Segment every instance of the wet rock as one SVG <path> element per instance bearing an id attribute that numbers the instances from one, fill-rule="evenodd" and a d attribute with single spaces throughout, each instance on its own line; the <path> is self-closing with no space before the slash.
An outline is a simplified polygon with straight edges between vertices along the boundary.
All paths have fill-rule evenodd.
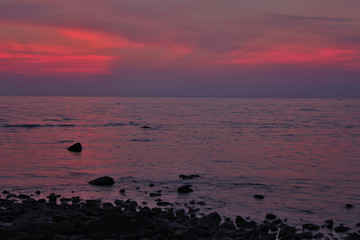
<path id="1" fill-rule="evenodd" d="M 155 197 L 162 196 L 162 194 L 160 193 L 150 193 L 149 196 L 151 197 Z"/>
<path id="2" fill-rule="evenodd" d="M 257 226 L 256 222 L 252 221 L 247 221 L 243 218 L 241 216 L 237 216 L 235 220 L 235 223 L 238 228 L 248 228 L 246 229 L 255 228 Z"/>
<path id="3" fill-rule="evenodd" d="M 294 239 L 294 236 L 296 232 L 296 229 L 293 227 L 287 226 L 283 226 L 280 230 L 278 235 L 278 239 L 285 239 L 283 240 L 290 239 Z"/>
<path id="4" fill-rule="evenodd" d="M 179 179 L 180 178 L 184 180 L 190 180 L 191 179 L 201 177 L 197 174 L 192 174 L 190 175 L 179 175 Z"/>
<path id="5" fill-rule="evenodd" d="M 3 193 L 1 194 L 9 194 L 10 192 L 5 190 L 1 192 Z"/>
<path id="6" fill-rule="evenodd" d="M 90 208 L 95 207 L 100 207 L 102 202 L 100 201 L 102 200 L 98 200 L 92 199 L 90 200 L 86 200 L 86 202 L 85 200 L 86 204 L 85 206 Z"/>
<path id="7" fill-rule="evenodd" d="M 333 220 L 326 220 L 325 223 L 325 227 L 329 229 L 332 229 L 334 224 Z"/>
<path id="8" fill-rule="evenodd" d="M 39 190 L 34 193 L 38 195 L 41 193 L 41 192 Z"/>
<path id="9" fill-rule="evenodd" d="M 80 143 L 78 143 L 80 142 L 76 143 L 67 148 L 68 151 L 75 152 L 80 152 L 82 151 L 82 147 Z"/>
<path id="10" fill-rule="evenodd" d="M 226 221 L 220 225 L 218 229 L 225 232 L 234 231 L 236 228 L 233 222 L 229 221 Z"/>
<path id="11" fill-rule="evenodd" d="M 154 187 L 155 186 L 152 182 L 151 184 L 150 182 L 149 187 Z"/>
<path id="12" fill-rule="evenodd" d="M 313 238 L 316 239 L 320 239 L 324 237 L 324 234 L 322 233 L 317 233 L 313 235 Z"/>
<path id="13" fill-rule="evenodd" d="M 334 232 L 335 231 L 339 233 L 341 233 L 349 231 L 351 229 L 349 227 L 345 227 L 342 223 L 340 226 L 334 228 Z"/>
<path id="14" fill-rule="evenodd" d="M 348 236 L 343 239 L 347 240 L 360 240 L 360 234 L 355 232 L 348 234 Z"/>
<path id="15" fill-rule="evenodd" d="M 18 197 L 20 199 L 26 199 L 31 197 L 25 194 L 19 194 Z"/>
<path id="16" fill-rule="evenodd" d="M 272 220 L 276 219 L 276 215 L 275 215 L 271 213 L 270 213 L 266 215 L 266 219 L 268 220 Z"/>
<path id="17" fill-rule="evenodd" d="M 93 185 L 102 186 L 109 186 L 114 184 L 115 183 L 113 179 L 113 178 L 106 176 L 102 177 L 100 177 L 93 180 L 89 181 L 89 184 Z"/>
<path id="18" fill-rule="evenodd" d="M 295 238 L 304 239 L 312 239 L 313 237 L 312 233 L 310 232 L 300 232 L 302 233 L 295 234 Z"/>
<path id="19" fill-rule="evenodd" d="M 221 218 L 217 212 L 213 212 L 199 219 L 198 220 L 196 224 L 197 226 L 210 229 L 216 229 L 219 225 L 221 221 Z"/>
<path id="20" fill-rule="evenodd" d="M 320 229 L 320 226 L 315 224 L 309 223 L 311 224 L 303 224 L 302 227 L 304 229 L 310 230 L 311 231 L 315 231 Z"/>
<path id="21" fill-rule="evenodd" d="M 125 194 L 126 191 L 125 188 L 123 188 L 118 191 L 122 194 Z"/>
<path id="22" fill-rule="evenodd" d="M 180 187 L 177 189 L 178 194 L 179 193 L 189 193 L 195 191 L 188 185 L 184 185 Z"/>
<path id="23" fill-rule="evenodd" d="M 347 204 L 344 206 L 348 209 L 355 207 L 351 204 Z"/>
<path id="24" fill-rule="evenodd" d="M 115 201 L 114 199 L 114 204 L 117 206 L 123 206 L 124 205 L 124 201 L 122 200 L 116 199 Z"/>
<path id="25" fill-rule="evenodd" d="M 255 199 L 261 200 L 265 198 L 263 195 L 258 194 L 253 196 Z"/>
<path id="26" fill-rule="evenodd" d="M 117 234 L 121 236 L 122 235 L 128 235 L 136 233 L 137 229 L 137 224 L 133 222 L 131 217 L 126 215 L 114 212 L 108 212 L 103 216 L 90 223 L 89 232 L 92 234 L 96 233 L 99 234 L 104 235 Z"/>
<path id="27" fill-rule="evenodd" d="M 172 203 L 164 201 L 158 201 L 157 204 L 159 206 L 165 206 L 174 205 Z"/>
<path id="28" fill-rule="evenodd" d="M 355 225 L 358 227 L 360 227 L 360 222 Z"/>
<path id="29" fill-rule="evenodd" d="M 149 129 L 150 127 L 146 125 L 141 127 L 144 129 Z"/>
<path id="30" fill-rule="evenodd" d="M 54 222 L 57 222 L 58 223 L 66 220 L 71 221 L 71 218 L 67 216 L 59 214 L 54 214 L 52 218 L 53 223 Z"/>
<path id="31" fill-rule="evenodd" d="M 18 196 L 16 194 L 10 193 L 6 196 L 6 199 L 13 198 L 17 198 Z"/>
<path id="32" fill-rule="evenodd" d="M 33 204 L 37 203 L 37 200 L 36 200 L 32 198 L 25 198 L 22 202 L 22 203 L 27 204 Z"/>
<path id="33" fill-rule="evenodd" d="M 283 221 L 281 219 L 277 219 L 272 222 L 273 225 L 278 225 L 282 223 Z"/>
<path id="34" fill-rule="evenodd" d="M 73 199 L 70 198 L 60 198 L 60 202 L 69 202 Z"/>

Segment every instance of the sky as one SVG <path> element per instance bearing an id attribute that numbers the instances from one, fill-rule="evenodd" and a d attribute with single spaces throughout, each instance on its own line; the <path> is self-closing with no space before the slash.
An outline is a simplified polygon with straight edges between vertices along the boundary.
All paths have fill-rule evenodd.
<path id="1" fill-rule="evenodd" d="M 0 0 L 0 95 L 81 96 L 135 96 L 198 97 L 360 97 L 360 0 L 318 0 L 314 1 L 264 0 L 249 1 L 241 0 L 128 0 L 75 0 L 50 1 L 46 0 Z"/>

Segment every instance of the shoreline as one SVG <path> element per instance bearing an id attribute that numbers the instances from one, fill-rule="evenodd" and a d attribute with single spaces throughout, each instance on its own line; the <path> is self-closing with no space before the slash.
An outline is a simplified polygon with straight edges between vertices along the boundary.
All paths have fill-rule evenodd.
<path id="1" fill-rule="evenodd" d="M 323 225 L 304 222 L 301 228 L 289 225 L 286 221 L 278 218 L 272 213 L 268 213 L 263 220 L 256 222 L 238 215 L 234 221 L 228 218 L 223 218 L 217 213 L 201 214 L 196 207 L 190 206 L 179 209 L 169 202 L 158 200 L 157 207 L 151 208 L 147 207 L 146 203 L 140 204 L 132 200 L 115 200 L 111 202 L 105 202 L 95 199 L 83 200 L 76 196 L 69 198 L 63 198 L 53 193 L 44 198 L 37 200 L 28 195 L 11 193 L 7 191 L 3 191 L 4 198 L 0 198 L 0 239 L 36 240 L 47 239 L 59 240 L 68 239 L 76 240 L 85 239 L 95 240 L 100 239 L 203 239 L 222 239 L 226 240 L 237 239 L 339 239 L 360 239 L 360 223 L 356 225 L 359 229 L 352 229 L 341 224 L 336 224 L 331 220 L 326 220 Z M 34 194 L 40 195 L 40 191 Z"/>

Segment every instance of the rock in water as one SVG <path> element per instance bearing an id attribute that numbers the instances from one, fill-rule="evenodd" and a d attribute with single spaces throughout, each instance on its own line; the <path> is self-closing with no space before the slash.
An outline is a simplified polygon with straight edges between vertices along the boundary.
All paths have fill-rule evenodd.
<path id="1" fill-rule="evenodd" d="M 193 189 L 189 187 L 191 186 L 189 185 L 184 185 L 180 187 L 177 189 L 178 194 L 179 193 L 188 193 L 193 192 Z"/>
<path id="2" fill-rule="evenodd" d="M 200 177 L 198 174 L 193 174 L 189 175 L 179 175 L 179 178 L 184 179 L 182 180 L 187 180 Z"/>
<path id="3" fill-rule="evenodd" d="M 82 151 L 82 147 L 80 143 L 78 143 L 80 142 L 76 143 L 66 149 L 69 151 L 76 152 L 80 152 Z"/>
<path id="4" fill-rule="evenodd" d="M 106 186 L 113 185 L 114 183 L 114 182 L 113 178 L 106 176 L 102 177 L 100 177 L 93 180 L 89 181 L 89 184 L 94 185 L 102 186 Z"/>

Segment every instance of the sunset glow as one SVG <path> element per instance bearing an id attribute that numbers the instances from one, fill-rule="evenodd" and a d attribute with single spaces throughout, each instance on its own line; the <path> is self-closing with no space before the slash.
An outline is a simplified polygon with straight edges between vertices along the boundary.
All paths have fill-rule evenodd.
<path id="1" fill-rule="evenodd" d="M 13 83 L 12 79 L 31 84 L 27 79 L 35 77 L 40 79 L 57 78 L 61 72 L 62 81 L 77 81 L 79 75 L 92 81 L 104 81 L 103 76 L 109 81 L 105 86 L 112 90 L 118 88 L 120 95 L 138 95 L 125 89 L 133 89 L 133 82 L 159 86 L 157 93 L 147 87 L 146 95 L 166 95 L 175 89 L 181 95 L 218 95 L 217 89 L 225 89 L 220 95 L 227 95 L 225 88 L 232 92 L 229 96 L 252 95 L 248 92 L 233 93 L 233 90 L 250 88 L 260 92 L 264 76 L 273 89 L 280 89 L 275 86 L 281 82 L 281 87 L 293 81 L 289 71 L 299 71 L 308 78 L 319 76 L 338 88 L 346 86 L 353 90 L 360 85 L 358 80 L 360 75 L 360 36 L 356 33 L 360 23 L 357 16 L 360 4 L 353 0 L 346 4 L 337 0 L 329 2 L 322 0 L 315 3 L 299 4 L 277 0 L 272 4 L 263 0 L 257 3 L 243 2 L 222 3 L 215 1 L 205 3 L 186 1 L 165 2 L 161 0 L 146 2 L 129 3 L 121 1 L 109 1 L 102 3 L 95 1 L 80 1 L 69 3 L 62 2 L 6 0 L 0 3 L 0 83 L 3 90 L 1 94 L 10 94 L 6 89 Z M 291 92 L 284 92 L 284 96 L 292 96 Z M 37 82 L 33 79 L 32 86 L 36 86 Z M 189 89 L 193 89 L 191 94 L 187 93 Z M 87 87 L 98 88 L 97 85 Z M 224 86 L 224 81 L 230 84 Z M 330 96 L 327 92 L 324 96 Z"/>

